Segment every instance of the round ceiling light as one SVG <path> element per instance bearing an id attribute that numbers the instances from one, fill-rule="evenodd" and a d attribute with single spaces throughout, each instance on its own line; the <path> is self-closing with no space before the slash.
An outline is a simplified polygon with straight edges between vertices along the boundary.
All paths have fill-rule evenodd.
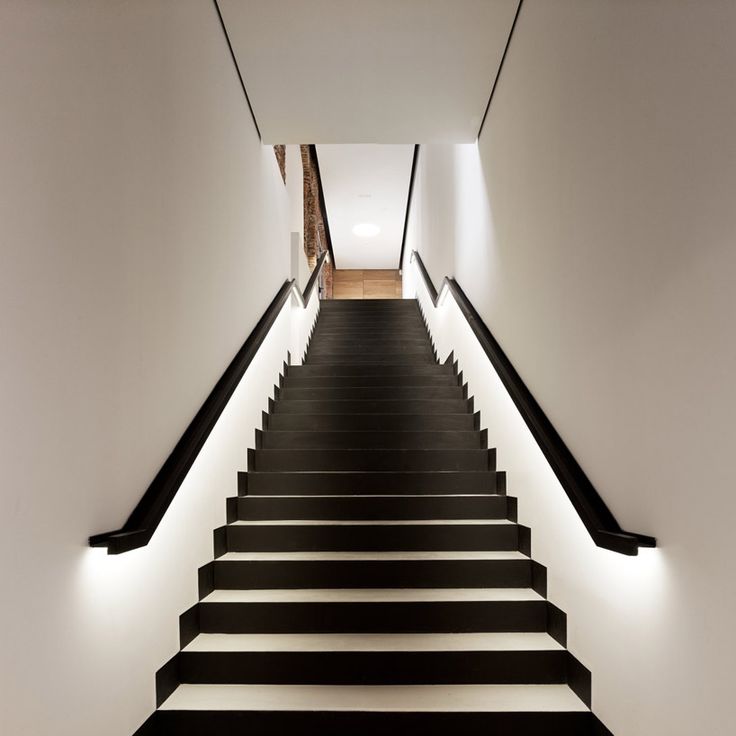
<path id="1" fill-rule="evenodd" d="M 361 223 L 355 225 L 352 229 L 353 234 L 359 237 L 369 238 L 377 235 L 382 231 L 378 225 L 371 223 Z"/>

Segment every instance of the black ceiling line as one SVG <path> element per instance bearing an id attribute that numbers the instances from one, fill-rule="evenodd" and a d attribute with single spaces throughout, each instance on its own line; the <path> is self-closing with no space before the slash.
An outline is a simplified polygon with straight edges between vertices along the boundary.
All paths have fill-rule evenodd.
<path id="1" fill-rule="evenodd" d="M 412 161 L 406 207 L 399 262 L 398 268 L 401 272 L 403 262 L 409 218 L 416 172 L 419 150 L 419 144 L 415 144 Z"/>
<path id="2" fill-rule="evenodd" d="M 478 138 L 480 137 L 492 102 L 495 91 L 497 87 L 514 32 L 524 0 L 519 0 L 515 15 L 511 26 L 504 50 L 494 81 L 489 98 L 478 132 Z"/>
<path id="3" fill-rule="evenodd" d="M 237 73 L 255 128 L 259 138 L 262 143 L 262 138 L 260 129 L 250 100 L 248 95 L 235 53 L 217 0 L 213 0 L 214 5 L 230 52 L 231 57 Z"/>
<path id="4" fill-rule="evenodd" d="M 313 162 L 318 185 L 318 193 L 319 205 L 324 227 L 330 258 L 332 269 L 336 269 L 336 266 L 326 208 L 326 203 L 323 188 L 317 153 L 316 145 L 310 143 L 310 156 Z"/>

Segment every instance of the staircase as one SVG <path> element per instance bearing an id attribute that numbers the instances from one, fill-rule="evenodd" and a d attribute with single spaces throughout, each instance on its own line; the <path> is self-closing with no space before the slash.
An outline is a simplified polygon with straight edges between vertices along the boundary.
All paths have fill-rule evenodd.
<path id="1" fill-rule="evenodd" d="M 341 301 L 323 302 L 304 366 L 289 366 L 249 457 L 249 471 L 241 475 L 241 496 L 228 502 L 228 525 L 215 531 L 215 561 L 200 571 L 200 603 L 181 617 L 182 651 L 157 674 L 158 709 L 138 734 L 282 736 L 288 734 L 331 736 L 475 734 L 489 736 L 572 736 L 609 733 L 590 712 L 590 674 L 565 648 L 566 615 L 546 600 L 546 569 L 530 559 L 530 530 L 516 523 L 516 500 L 505 495 L 505 484 L 461 378 L 450 361 L 439 365 L 415 300 Z"/>

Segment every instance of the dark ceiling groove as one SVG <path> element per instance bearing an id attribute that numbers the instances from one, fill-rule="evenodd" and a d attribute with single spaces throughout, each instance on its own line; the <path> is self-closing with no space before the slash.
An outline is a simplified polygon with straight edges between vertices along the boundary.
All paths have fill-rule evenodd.
<path id="1" fill-rule="evenodd" d="M 403 265 L 403 260 L 405 249 L 406 239 L 413 192 L 419 151 L 419 144 L 415 144 L 414 149 L 410 174 L 409 184 L 407 198 L 404 223 L 399 262 L 398 268 L 401 272 Z"/>
<path id="2" fill-rule="evenodd" d="M 511 26 L 504 50 L 494 81 L 489 98 L 478 132 L 478 138 L 480 137 L 498 84 L 515 29 L 524 0 L 519 0 L 515 15 Z"/>
<path id="3" fill-rule="evenodd" d="M 262 141 L 261 133 L 251 102 L 246 89 L 243 77 L 241 73 L 237 59 L 228 33 L 226 25 L 219 6 L 218 0 L 213 0 L 214 5 L 230 52 L 231 57 L 237 73 L 241 86 L 244 95 L 257 133 L 260 141 Z"/>

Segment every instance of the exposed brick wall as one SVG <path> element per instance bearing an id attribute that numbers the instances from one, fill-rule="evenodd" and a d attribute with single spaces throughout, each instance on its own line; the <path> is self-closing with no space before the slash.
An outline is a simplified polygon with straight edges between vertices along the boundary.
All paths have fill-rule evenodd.
<path id="1" fill-rule="evenodd" d="M 275 154 L 279 167 L 283 182 L 286 183 L 286 145 L 274 145 L 274 150 Z"/>
<path id="2" fill-rule="evenodd" d="M 319 187 L 316 173 L 309 146 L 301 144 L 300 148 L 303 168 L 304 204 L 304 247 L 310 269 L 314 267 L 320 254 L 327 249 L 327 243 L 324 224 L 321 212 L 319 197 Z M 332 264 L 328 263 L 323 268 L 322 274 L 323 288 L 323 298 L 332 298 L 333 292 L 333 281 Z"/>

